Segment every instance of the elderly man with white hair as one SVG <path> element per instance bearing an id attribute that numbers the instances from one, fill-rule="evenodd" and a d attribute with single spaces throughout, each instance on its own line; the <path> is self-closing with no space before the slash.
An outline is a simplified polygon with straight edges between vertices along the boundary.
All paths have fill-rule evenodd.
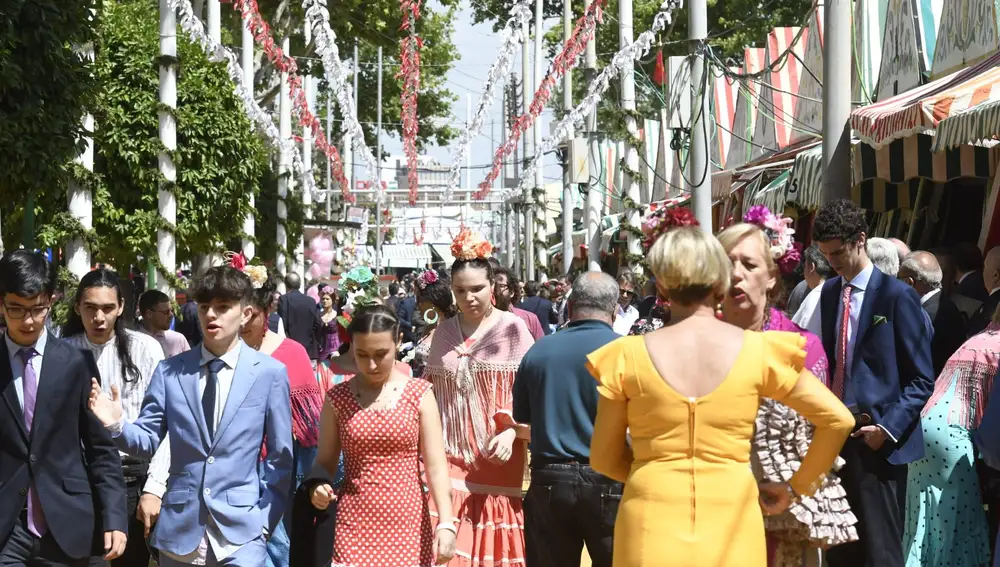
<path id="1" fill-rule="evenodd" d="M 942 294 L 942 270 L 936 257 L 929 252 L 917 251 L 906 256 L 899 269 L 898 278 L 912 287 L 921 297 L 921 304 L 931 321 L 934 333 L 931 344 L 932 359 L 936 375 L 940 374 L 946 362 L 963 343 L 965 339 L 965 326 L 963 317 L 957 306 L 947 297 Z"/>
<path id="2" fill-rule="evenodd" d="M 882 238 L 871 238 L 867 240 L 866 249 L 867 254 L 871 262 L 883 273 L 891 277 L 896 277 L 899 270 L 900 262 L 896 247 L 890 240 Z"/>

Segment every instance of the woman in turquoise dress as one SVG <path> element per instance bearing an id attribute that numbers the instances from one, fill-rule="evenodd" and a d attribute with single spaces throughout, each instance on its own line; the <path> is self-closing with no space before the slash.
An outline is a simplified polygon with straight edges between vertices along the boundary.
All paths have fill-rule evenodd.
<path id="1" fill-rule="evenodd" d="M 980 485 L 976 470 L 972 433 L 979 425 L 1000 364 L 1000 324 L 995 321 L 983 332 L 969 339 L 948 361 L 935 383 L 935 390 L 920 415 L 925 447 L 925 457 L 909 465 L 907 477 L 905 530 L 903 543 L 906 556 L 906 567 L 983 567 L 991 564 L 988 525 L 981 498 Z"/>

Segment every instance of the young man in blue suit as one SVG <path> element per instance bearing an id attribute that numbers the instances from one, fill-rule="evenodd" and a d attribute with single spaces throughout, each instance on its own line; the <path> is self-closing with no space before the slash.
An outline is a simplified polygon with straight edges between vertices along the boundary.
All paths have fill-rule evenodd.
<path id="1" fill-rule="evenodd" d="M 875 269 L 866 253 L 867 227 L 864 212 L 851 201 L 841 200 L 825 204 L 817 213 L 812 236 L 838 276 L 825 282 L 820 299 L 823 343 L 830 363 L 831 388 L 855 414 L 857 427 L 841 453 L 847 463 L 840 472 L 849 503 L 858 519 L 859 541 L 831 548 L 827 556 L 829 567 L 904 567 L 902 546 L 907 465 L 925 455 L 919 414 L 933 390 L 934 373 L 931 357 L 931 335 L 917 293 L 908 285 Z"/>
<path id="2" fill-rule="evenodd" d="M 161 552 L 160 567 L 183 565 L 213 565 L 239 567 L 258 567 L 266 563 L 266 539 L 283 515 L 291 486 L 292 452 L 289 382 L 285 366 L 268 356 L 259 353 L 241 342 L 239 331 L 251 316 L 252 283 L 244 273 L 227 266 L 210 269 L 195 285 L 194 294 L 203 336 L 202 347 L 163 361 L 155 372 L 138 418 L 132 424 L 123 421 L 119 393 L 114 390 L 109 398 L 95 384 L 90 395 L 91 410 L 111 432 L 120 450 L 140 458 L 150 458 L 169 432 L 171 471 L 157 524 L 149 543 Z M 262 444 L 267 446 L 262 473 L 258 468 Z"/>

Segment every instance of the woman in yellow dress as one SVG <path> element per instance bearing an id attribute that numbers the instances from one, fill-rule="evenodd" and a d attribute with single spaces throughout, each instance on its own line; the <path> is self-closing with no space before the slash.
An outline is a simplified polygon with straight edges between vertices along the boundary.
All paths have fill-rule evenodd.
<path id="1" fill-rule="evenodd" d="M 805 339 L 797 333 L 747 331 L 718 320 L 716 310 L 729 288 L 731 264 L 719 241 L 697 227 L 673 228 L 658 239 L 647 257 L 662 295 L 671 302 L 671 324 L 647 335 L 621 338 L 589 355 L 590 371 L 599 382 L 599 405 L 591 449 L 591 465 L 596 471 L 626 484 L 615 527 L 614 567 L 766 567 L 766 552 L 763 515 L 783 512 L 797 495 L 810 495 L 830 468 L 855 422 L 849 410 L 804 367 Z M 800 467 L 788 483 L 757 484 L 750 467 L 751 438 L 761 396 L 779 400 L 808 418 L 816 427 L 812 444 Z"/>

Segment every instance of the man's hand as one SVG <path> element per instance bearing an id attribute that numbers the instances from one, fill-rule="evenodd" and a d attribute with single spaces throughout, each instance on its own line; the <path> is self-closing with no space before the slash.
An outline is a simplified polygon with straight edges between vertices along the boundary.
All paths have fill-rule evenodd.
<path id="1" fill-rule="evenodd" d="M 887 435 L 885 431 L 880 427 L 873 425 L 867 425 L 860 428 L 851 435 L 853 438 L 862 437 L 865 443 L 874 451 L 878 451 L 886 441 Z"/>
<path id="2" fill-rule="evenodd" d="M 161 498 L 149 493 L 144 493 L 140 498 L 136 513 L 136 517 L 144 526 L 144 537 L 148 538 L 159 517 L 161 508 Z"/>
<path id="3" fill-rule="evenodd" d="M 103 392 L 97 380 L 92 377 L 92 385 L 89 400 L 89 408 L 105 427 L 109 427 L 121 421 L 123 413 L 120 392 L 116 386 L 112 386 L 111 397 Z"/>
<path id="4" fill-rule="evenodd" d="M 105 560 L 113 560 L 122 556 L 126 547 L 127 542 L 127 538 L 126 534 L 120 531 L 104 532 L 104 546 L 106 553 L 104 557 Z"/>

